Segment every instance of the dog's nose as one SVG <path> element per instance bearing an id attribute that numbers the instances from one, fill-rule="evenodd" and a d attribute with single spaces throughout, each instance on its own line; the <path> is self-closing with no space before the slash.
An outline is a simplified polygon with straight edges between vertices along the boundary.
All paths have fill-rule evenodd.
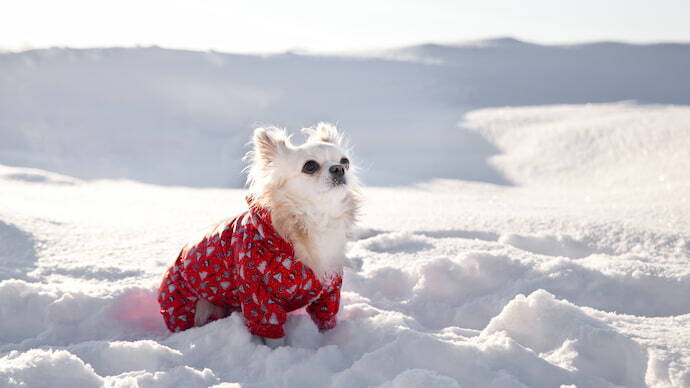
<path id="1" fill-rule="evenodd" d="M 329 171 L 332 175 L 336 177 L 340 177 L 344 176 L 345 171 L 343 166 L 341 165 L 334 165 L 329 168 Z"/>

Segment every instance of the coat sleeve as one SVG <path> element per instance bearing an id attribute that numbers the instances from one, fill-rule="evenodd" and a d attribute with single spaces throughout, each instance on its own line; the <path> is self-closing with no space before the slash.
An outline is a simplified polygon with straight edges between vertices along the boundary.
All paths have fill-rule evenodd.
<path id="1" fill-rule="evenodd" d="M 342 283 L 342 276 L 336 276 L 331 280 L 330 284 L 326 287 L 324 289 L 317 299 L 310 303 L 306 310 L 309 314 L 314 322 L 321 331 L 332 329 L 336 326 L 337 322 L 336 316 L 339 309 L 340 295 L 340 291 Z"/>
<path id="2" fill-rule="evenodd" d="M 241 307 L 247 326 L 252 334 L 268 338 L 280 338 L 284 336 L 283 324 L 285 323 L 287 316 L 286 312 L 278 302 L 275 288 L 277 281 L 273 278 L 275 274 L 270 270 L 275 258 L 261 250 L 258 245 L 248 251 L 240 254 L 241 258 L 239 262 L 241 267 L 238 278 L 241 284 L 238 288 Z"/>
<path id="3" fill-rule="evenodd" d="M 265 287 L 256 287 L 250 282 L 244 282 L 243 287 L 245 292 L 242 293 L 243 290 L 239 290 L 242 296 L 241 303 L 241 307 L 248 329 L 252 334 L 268 338 L 280 338 L 285 335 L 283 327 L 287 317 L 286 313 L 267 291 Z"/>

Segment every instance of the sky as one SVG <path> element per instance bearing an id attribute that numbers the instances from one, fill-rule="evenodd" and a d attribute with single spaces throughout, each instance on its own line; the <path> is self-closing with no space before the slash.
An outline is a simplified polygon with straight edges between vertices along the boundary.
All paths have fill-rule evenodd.
<path id="1" fill-rule="evenodd" d="M 342 52 L 397 47 L 431 42 L 452 43 L 508 36 L 537 43 L 576 43 L 605 40 L 644 43 L 665 41 L 690 42 L 690 1 L 684 0 L 519 0 L 452 1 L 448 0 L 381 0 L 315 1 L 257 0 L 253 1 L 211 0 L 180 1 L 176 0 L 113 1 L 95 0 L 0 0 L 0 49 L 11 51 L 55 46 L 66 47 L 157 46 L 173 48 L 251 53 L 265 53 L 299 50 L 327 52 Z"/>

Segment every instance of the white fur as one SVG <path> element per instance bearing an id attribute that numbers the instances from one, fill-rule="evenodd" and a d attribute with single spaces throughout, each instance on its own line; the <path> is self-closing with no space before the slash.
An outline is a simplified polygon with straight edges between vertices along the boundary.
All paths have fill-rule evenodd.
<path id="1" fill-rule="evenodd" d="M 333 125 L 321 123 L 314 127 L 302 130 L 308 137 L 307 142 L 299 146 L 294 146 L 284 130 L 259 128 L 255 131 L 253 152 L 249 156 L 250 164 L 248 178 L 251 194 L 259 204 L 270 209 L 276 230 L 294 246 L 297 258 L 312 269 L 322 279 L 341 271 L 345 261 L 345 245 L 354 223 L 359 201 L 359 186 L 354 167 L 351 161 L 345 173 L 346 184 L 333 186 L 329 168 L 340 163 L 342 157 L 351 158 L 343 142 L 343 137 Z M 302 172 L 303 164 L 310 159 L 322 165 L 318 173 L 311 175 Z M 284 212 L 290 215 L 290 222 L 279 219 Z"/>

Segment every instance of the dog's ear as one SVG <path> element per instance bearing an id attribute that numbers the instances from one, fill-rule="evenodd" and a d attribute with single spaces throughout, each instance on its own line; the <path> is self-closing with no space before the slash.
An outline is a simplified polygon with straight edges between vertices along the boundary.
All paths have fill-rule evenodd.
<path id="1" fill-rule="evenodd" d="M 253 142 L 253 146 L 254 160 L 264 166 L 270 166 L 275 159 L 277 155 L 286 151 L 289 143 L 289 137 L 284 130 L 276 128 L 258 128 L 254 131 Z"/>
<path id="2" fill-rule="evenodd" d="M 302 129 L 303 133 L 308 136 L 307 142 L 322 142 L 331 143 L 337 145 L 341 145 L 343 139 L 343 135 L 339 132 L 335 126 L 329 123 L 321 122 L 314 126 L 309 128 Z"/>

